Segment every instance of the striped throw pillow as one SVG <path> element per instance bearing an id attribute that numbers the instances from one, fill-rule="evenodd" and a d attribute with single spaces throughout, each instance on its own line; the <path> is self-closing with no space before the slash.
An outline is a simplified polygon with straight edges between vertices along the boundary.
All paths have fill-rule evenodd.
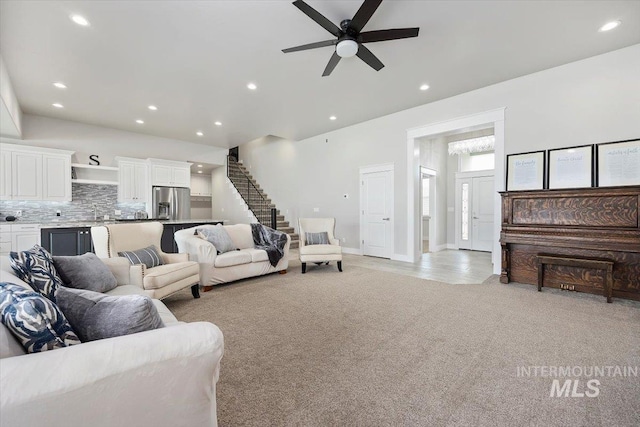
<path id="1" fill-rule="evenodd" d="M 305 233 L 305 243 L 306 245 L 310 245 L 329 244 L 328 232 L 320 232 L 318 233 Z"/>
<path id="2" fill-rule="evenodd" d="M 126 251 L 118 252 L 118 256 L 127 258 L 132 265 L 143 264 L 148 268 L 152 268 L 158 266 L 163 265 L 164 263 L 157 249 L 153 244 L 151 246 L 133 251 Z"/>

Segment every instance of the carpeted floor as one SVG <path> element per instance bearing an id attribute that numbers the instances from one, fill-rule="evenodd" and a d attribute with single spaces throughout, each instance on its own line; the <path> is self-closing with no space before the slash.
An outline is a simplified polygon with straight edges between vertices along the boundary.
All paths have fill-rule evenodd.
<path id="1" fill-rule="evenodd" d="M 164 301 L 181 321 L 210 321 L 218 325 L 225 335 L 225 351 L 217 394 L 219 426 L 469 426 L 473 425 L 500 426 L 640 426 L 640 377 L 598 377 L 598 397 L 549 397 L 554 378 L 517 376 L 520 366 L 579 367 L 606 366 L 640 366 L 640 303 L 614 299 L 614 304 L 606 304 L 604 297 L 545 289 L 541 294 L 531 285 L 499 284 L 496 277 L 475 285 L 451 285 L 345 265 L 345 273 L 338 273 L 335 266 L 312 268 L 303 276 L 295 260 L 286 275 L 271 275 L 217 287 L 194 301 L 187 290 Z M 591 391 L 584 385 L 592 377 L 559 377 L 561 386 L 567 379 L 579 380 L 576 393 Z"/>

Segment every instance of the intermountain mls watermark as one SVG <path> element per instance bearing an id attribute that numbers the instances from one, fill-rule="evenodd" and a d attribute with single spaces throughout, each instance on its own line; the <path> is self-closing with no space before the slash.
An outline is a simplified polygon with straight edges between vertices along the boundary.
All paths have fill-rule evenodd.
<path id="1" fill-rule="evenodd" d="M 638 377 L 640 370 L 638 366 L 517 366 L 517 377 L 532 377 L 553 378 L 550 391 L 550 397 L 588 397 L 593 398 L 599 396 L 601 383 L 600 379 L 604 378 L 625 377 Z"/>

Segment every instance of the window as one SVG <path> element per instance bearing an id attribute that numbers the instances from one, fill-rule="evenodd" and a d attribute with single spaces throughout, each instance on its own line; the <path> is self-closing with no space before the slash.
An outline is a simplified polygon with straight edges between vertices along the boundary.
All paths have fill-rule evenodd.
<path id="1" fill-rule="evenodd" d="M 480 152 L 482 153 L 460 154 L 460 171 L 463 172 L 475 171 L 488 170 L 493 170 L 495 167 L 495 156 L 494 152 Z"/>
<path id="2" fill-rule="evenodd" d="M 428 216 L 430 215 L 429 206 L 429 202 L 430 178 L 427 177 L 422 179 L 422 215 L 424 216 Z"/>
<path id="3" fill-rule="evenodd" d="M 469 183 L 462 183 L 461 200 L 461 240 L 469 240 Z"/>

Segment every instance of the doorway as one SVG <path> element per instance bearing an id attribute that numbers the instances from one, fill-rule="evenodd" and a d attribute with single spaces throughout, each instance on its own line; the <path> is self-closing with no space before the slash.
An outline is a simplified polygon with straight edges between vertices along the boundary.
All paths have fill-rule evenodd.
<path id="1" fill-rule="evenodd" d="M 493 127 L 495 139 L 495 152 L 494 188 L 491 199 L 492 199 L 495 213 L 493 220 L 491 256 L 494 274 L 499 274 L 501 267 L 501 253 L 499 239 L 501 223 L 500 210 L 500 196 L 498 192 L 504 190 L 505 186 L 504 140 L 505 134 L 504 124 L 505 116 L 505 108 L 492 110 L 414 128 L 407 130 L 407 200 L 407 222 L 408 226 L 407 239 L 407 261 L 414 262 L 421 257 L 419 240 L 416 231 L 420 229 L 420 208 L 418 203 L 420 192 L 420 175 L 419 171 L 420 159 L 419 139 L 439 135 L 464 129 L 478 129 L 482 127 Z"/>
<path id="2" fill-rule="evenodd" d="M 393 226 L 394 222 L 392 217 L 394 205 L 393 164 L 364 167 L 360 168 L 361 192 L 360 196 L 361 218 L 360 224 L 361 234 L 361 246 L 363 255 L 385 258 L 392 258 L 394 245 L 393 238 Z"/>
<path id="3" fill-rule="evenodd" d="M 421 167 L 421 220 L 421 253 L 434 252 L 437 239 L 437 229 L 436 225 L 438 222 L 436 204 L 437 199 L 436 190 L 436 178 L 437 172 L 433 169 L 425 167 Z"/>

